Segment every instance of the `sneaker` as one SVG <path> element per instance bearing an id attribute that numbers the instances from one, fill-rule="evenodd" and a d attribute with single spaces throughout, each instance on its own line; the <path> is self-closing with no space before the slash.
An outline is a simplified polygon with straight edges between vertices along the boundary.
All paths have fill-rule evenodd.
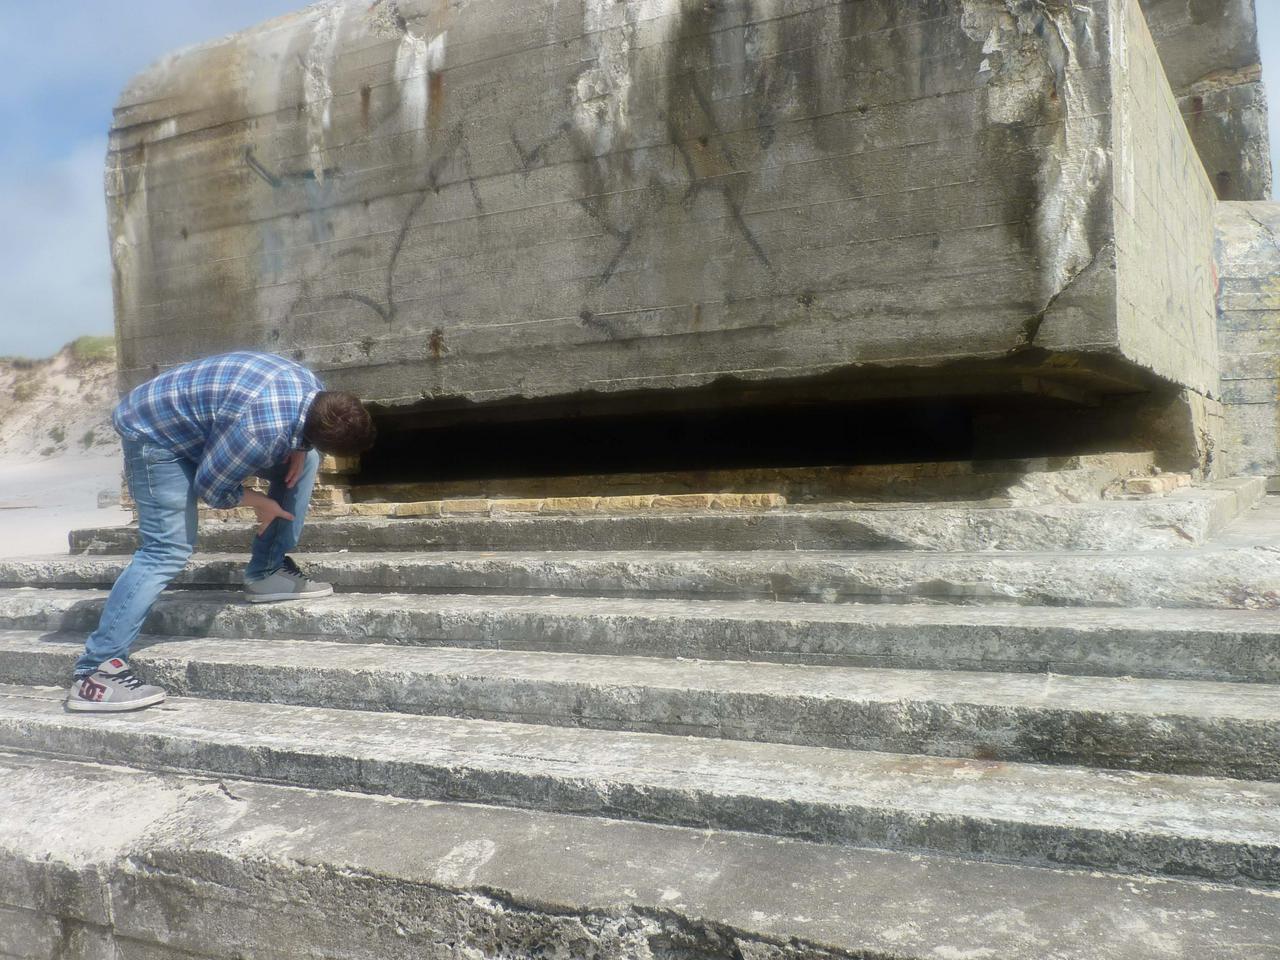
<path id="1" fill-rule="evenodd" d="M 166 691 L 158 686 L 144 684 L 133 672 L 125 660 L 115 657 L 105 662 L 92 674 L 76 678 L 68 694 L 65 704 L 67 710 L 89 712 L 120 712 L 140 709 L 165 701 Z"/>
<path id="2" fill-rule="evenodd" d="M 303 573 L 291 557 L 285 555 L 282 567 L 271 575 L 260 580 L 246 581 L 244 587 L 247 602 L 255 603 L 324 597 L 333 594 L 332 584 L 311 580 Z"/>

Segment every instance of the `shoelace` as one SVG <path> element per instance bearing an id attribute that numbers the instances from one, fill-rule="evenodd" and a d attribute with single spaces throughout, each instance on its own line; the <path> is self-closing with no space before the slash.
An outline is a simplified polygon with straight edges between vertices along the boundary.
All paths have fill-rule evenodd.
<path id="1" fill-rule="evenodd" d="M 134 689 L 142 685 L 142 681 L 136 676 L 132 670 L 127 670 L 118 674 L 110 675 L 108 679 L 113 682 L 129 688 Z"/>
<path id="2" fill-rule="evenodd" d="M 285 555 L 282 562 L 282 569 L 287 572 L 296 576 L 305 577 L 306 575 L 296 563 L 291 556 Z"/>

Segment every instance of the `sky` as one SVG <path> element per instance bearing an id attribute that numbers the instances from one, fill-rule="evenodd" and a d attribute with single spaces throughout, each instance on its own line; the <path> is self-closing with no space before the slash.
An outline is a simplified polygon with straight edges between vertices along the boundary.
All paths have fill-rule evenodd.
<path id="1" fill-rule="evenodd" d="M 129 78 L 168 52 L 229 33 L 306 5 L 305 0 L 62 0 L 53 7 L 27 0 L 0 0 L 0 355 L 47 356 L 78 335 L 113 332 L 111 278 L 103 187 L 107 135 L 113 104 Z"/>
<path id="2" fill-rule="evenodd" d="M 81 334 L 108 334 L 114 329 L 103 180 L 106 139 L 113 102 L 129 78 L 161 56 L 183 46 L 212 39 L 305 5 L 304 0 L 60 0 L 53 15 L 44 5 L 24 0 L 0 0 L 0 211 L 0 355 L 46 356 Z M 1280 0 L 1257 0 L 1263 63 L 1271 104 L 1280 106 Z M 1272 129 L 1273 155 L 1280 169 L 1280 111 Z"/>

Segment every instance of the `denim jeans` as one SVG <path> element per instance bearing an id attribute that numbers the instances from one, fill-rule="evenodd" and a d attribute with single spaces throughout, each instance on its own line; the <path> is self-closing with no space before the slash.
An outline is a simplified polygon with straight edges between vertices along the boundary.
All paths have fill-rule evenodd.
<path id="1" fill-rule="evenodd" d="M 314 450 L 307 453 L 301 474 L 292 489 L 284 483 L 288 467 L 288 460 L 274 468 L 258 474 L 269 481 L 268 495 L 295 517 L 291 522 L 277 517 L 262 535 L 255 536 L 251 550 L 251 558 L 245 570 L 245 579 L 251 581 L 268 577 L 281 568 L 284 556 L 296 546 L 301 536 L 320 461 L 320 454 Z"/>
<path id="2" fill-rule="evenodd" d="M 157 597 L 185 566 L 197 542 L 197 499 L 193 485 L 197 464 L 156 445 L 123 440 L 126 480 L 137 506 L 140 547 L 113 586 L 96 630 L 89 636 L 85 651 L 74 666 L 77 674 L 87 674 L 112 657 L 126 657 Z M 278 570 L 287 551 L 295 546 L 300 535 L 320 459 L 314 450 L 307 455 L 303 472 L 292 490 L 283 484 L 288 461 L 262 475 L 270 481 L 270 496 L 296 517 L 293 521 L 275 520 L 263 535 L 254 538 L 251 558 L 245 572 L 246 580 L 268 576 Z"/>

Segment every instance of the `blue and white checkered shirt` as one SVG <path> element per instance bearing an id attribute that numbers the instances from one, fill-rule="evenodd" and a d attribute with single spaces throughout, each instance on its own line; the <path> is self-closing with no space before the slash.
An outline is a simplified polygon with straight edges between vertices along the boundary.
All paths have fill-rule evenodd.
<path id="1" fill-rule="evenodd" d="M 274 355 L 240 351 L 211 357 L 180 365 L 135 388 L 116 407 L 112 419 L 117 432 L 125 439 L 156 444 L 198 464 L 195 479 L 196 494 L 213 508 L 230 508 L 242 502 L 244 480 L 282 462 L 292 450 L 305 449 L 302 432 L 311 404 L 322 387 L 315 375 L 300 365 Z"/>

